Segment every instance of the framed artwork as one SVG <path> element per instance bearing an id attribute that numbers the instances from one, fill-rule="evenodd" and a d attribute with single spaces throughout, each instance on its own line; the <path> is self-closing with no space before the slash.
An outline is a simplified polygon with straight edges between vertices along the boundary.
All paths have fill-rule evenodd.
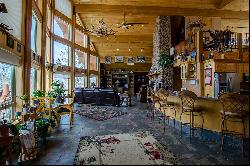
<path id="1" fill-rule="evenodd" d="M 115 56 L 115 63 L 123 63 L 124 61 L 124 57 L 122 56 Z"/>
<path id="2" fill-rule="evenodd" d="M 8 35 L 7 36 L 7 46 L 13 49 L 14 49 L 14 39 L 12 39 L 12 37 Z"/>
<path id="3" fill-rule="evenodd" d="M 137 56 L 136 63 L 145 63 L 146 61 L 144 56 Z"/>
<path id="4" fill-rule="evenodd" d="M 110 56 L 105 56 L 105 64 L 111 64 L 112 62 L 112 57 Z"/>
<path id="5" fill-rule="evenodd" d="M 127 64 L 130 65 L 134 65 L 134 58 L 132 57 L 128 57 L 128 61 Z"/>
<path id="6" fill-rule="evenodd" d="M 20 52 L 21 52 L 21 44 L 19 43 L 17 43 L 17 51 Z"/>
<path id="7" fill-rule="evenodd" d="M 212 86 L 212 68 L 209 68 L 205 69 L 205 85 L 209 85 Z"/>

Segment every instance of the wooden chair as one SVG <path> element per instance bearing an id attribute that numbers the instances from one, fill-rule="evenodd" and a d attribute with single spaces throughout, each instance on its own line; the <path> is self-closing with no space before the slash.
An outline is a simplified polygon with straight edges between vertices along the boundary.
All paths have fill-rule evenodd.
<path id="1" fill-rule="evenodd" d="M 73 98 L 69 98 L 68 101 L 69 99 L 69 103 L 67 104 L 62 104 L 58 106 L 55 110 L 55 112 L 57 119 L 58 124 L 60 124 L 60 120 L 62 115 L 67 115 L 67 113 L 70 117 L 70 127 L 73 127 L 73 110 L 74 102 Z"/>
<path id="2" fill-rule="evenodd" d="M 219 96 L 219 99 L 222 105 L 222 110 L 220 111 L 222 119 L 221 130 L 221 150 L 223 150 L 224 140 L 224 135 L 229 134 L 233 134 L 242 138 L 242 153 L 244 156 L 244 139 L 246 138 L 245 129 L 245 122 L 247 115 L 248 97 L 245 95 L 240 94 L 236 93 L 224 93 Z M 234 131 L 231 131 L 227 129 L 227 121 L 235 122 L 237 123 L 241 123 L 243 128 L 241 129 L 243 129 L 242 133 Z"/>
<path id="3" fill-rule="evenodd" d="M 189 124 L 189 141 L 191 144 L 191 138 L 193 135 L 193 130 L 198 127 L 195 127 L 194 129 L 194 117 L 196 116 L 200 116 L 202 119 L 202 123 L 200 129 L 201 127 L 201 137 L 203 133 L 204 118 L 203 115 L 203 111 L 199 108 L 195 107 L 195 102 L 197 99 L 197 95 L 193 92 L 188 90 L 184 90 L 180 92 L 179 96 L 181 99 L 182 107 L 182 111 L 180 116 L 181 128 L 181 137 L 182 135 L 182 125 L 186 125 Z M 185 123 L 182 123 L 181 119 L 183 114 L 189 115 L 189 122 Z"/>

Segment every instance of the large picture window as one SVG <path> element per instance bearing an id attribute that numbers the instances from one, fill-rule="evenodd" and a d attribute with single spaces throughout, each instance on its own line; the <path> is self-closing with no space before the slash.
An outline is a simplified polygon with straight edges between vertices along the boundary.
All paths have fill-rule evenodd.
<path id="1" fill-rule="evenodd" d="M 90 70 L 98 71 L 98 65 L 99 67 L 98 62 L 98 57 L 96 56 L 90 55 Z"/>
<path id="2" fill-rule="evenodd" d="M 79 50 L 75 50 L 75 66 L 76 68 L 87 69 L 87 53 L 85 52 L 83 52 Z"/>
<path id="3" fill-rule="evenodd" d="M 83 88 L 87 87 L 87 77 L 85 76 L 79 76 L 75 77 L 75 87 L 79 88 Z"/>
<path id="4" fill-rule="evenodd" d="M 72 4 L 70 0 L 55 0 L 55 6 L 56 10 L 60 11 L 62 13 L 66 16 L 70 18 L 72 18 Z"/>
<path id="5" fill-rule="evenodd" d="M 33 12 L 32 15 L 32 19 L 31 34 L 31 48 L 33 51 L 37 53 L 37 41 L 36 43 L 37 37 L 37 25 L 38 21 L 37 18 Z"/>
<path id="6" fill-rule="evenodd" d="M 85 38 L 84 32 L 83 34 L 80 30 L 79 30 L 75 29 L 75 43 L 83 47 L 85 47 L 85 42 L 84 44 Z"/>
<path id="7" fill-rule="evenodd" d="M 54 73 L 53 77 L 53 81 L 58 81 L 63 84 L 64 90 L 66 90 L 65 93 L 66 95 L 71 94 L 68 92 L 70 92 L 69 88 L 70 82 L 70 75 L 68 74 Z"/>
<path id="8" fill-rule="evenodd" d="M 97 85 L 97 76 L 96 75 L 92 75 L 91 73 L 90 78 L 90 87 L 96 87 Z"/>
<path id="9" fill-rule="evenodd" d="M 70 35 L 71 37 L 70 33 L 71 35 L 70 30 L 70 25 L 68 24 L 64 21 L 58 17 L 56 16 L 54 16 L 54 34 L 68 40 L 71 40 Z"/>
<path id="10" fill-rule="evenodd" d="M 15 96 L 14 92 L 13 92 L 15 87 L 14 82 L 14 66 L 12 65 L 7 64 L 3 63 L 0 63 L 0 74 L 1 72 L 0 79 L 0 118 L 3 119 L 3 118 L 9 121 L 10 120 L 11 120 L 13 114 L 13 110 L 11 102 L 12 102 L 12 97 Z"/>
<path id="11" fill-rule="evenodd" d="M 69 61 L 70 47 L 61 43 L 60 43 L 56 41 L 54 41 L 54 51 L 53 49 L 54 55 L 54 62 L 52 63 L 57 64 L 68 66 L 69 66 Z"/>
<path id="12" fill-rule="evenodd" d="M 33 68 L 31 68 L 30 81 L 30 92 L 31 96 L 32 94 L 36 89 L 37 91 L 37 70 Z"/>

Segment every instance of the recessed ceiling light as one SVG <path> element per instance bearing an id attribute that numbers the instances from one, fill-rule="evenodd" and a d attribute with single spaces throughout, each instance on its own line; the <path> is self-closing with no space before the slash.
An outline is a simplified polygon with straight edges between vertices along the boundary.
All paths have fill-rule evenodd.
<path id="1" fill-rule="evenodd" d="M 140 25 L 143 27 L 144 27 L 144 24 Z"/>
<path id="2" fill-rule="evenodd" d="M 118 51 L 119 51 L 119 48 L 115 49 Z"/>
<path id="3" fill-rule="evenodd" d="M 131 51 L 130 47 L 128 50 Z"/>

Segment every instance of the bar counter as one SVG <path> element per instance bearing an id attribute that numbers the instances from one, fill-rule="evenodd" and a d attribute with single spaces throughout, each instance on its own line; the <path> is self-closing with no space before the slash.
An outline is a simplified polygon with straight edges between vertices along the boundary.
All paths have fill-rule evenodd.
<path id="1" fill-rule="evenodd" d="M 203 110 L 204 124 L 204 129 L 205 129 L 217 132 L 221 132 L 221 126 L 222 120 L 220 112 L 222 109 L 222 105 L 218 99 L 214 98 L 198 97 L 198 98 L 195 103 L 195 107 L 197 108 L 198 107 Z M 175 120 L 180 121 L 181 107 L 181 99 L 177 96 L 179 95 L 169 95 L 167 98 L 168 102 L 176 103 L 175 104 L 176 112 L 176 116 Z M 227 126 L 229 130 L 236 131 L 241 133 L 243 132 L 243 128 L 242 123 L 228 121 Z M 245 123 L 245 128 L 246 136 L 249 137 L 249 110 L 248 113 Z M 199 116 L 195 116 L 194 121 L 195 125 L 197 126 L 201 126 L 202 122 L 202 118 Z M 184 123 L 189 121 L 189 115 L 183 114 L 182 117 L 182 122 L 185 122 Z M 174 111 L 170 110 L 166 111 L 166 115 L 168 115 L 172 117 L 174 117 Z M 159 104 L 154 105 L 158 108 L 159 108 Z"/>

